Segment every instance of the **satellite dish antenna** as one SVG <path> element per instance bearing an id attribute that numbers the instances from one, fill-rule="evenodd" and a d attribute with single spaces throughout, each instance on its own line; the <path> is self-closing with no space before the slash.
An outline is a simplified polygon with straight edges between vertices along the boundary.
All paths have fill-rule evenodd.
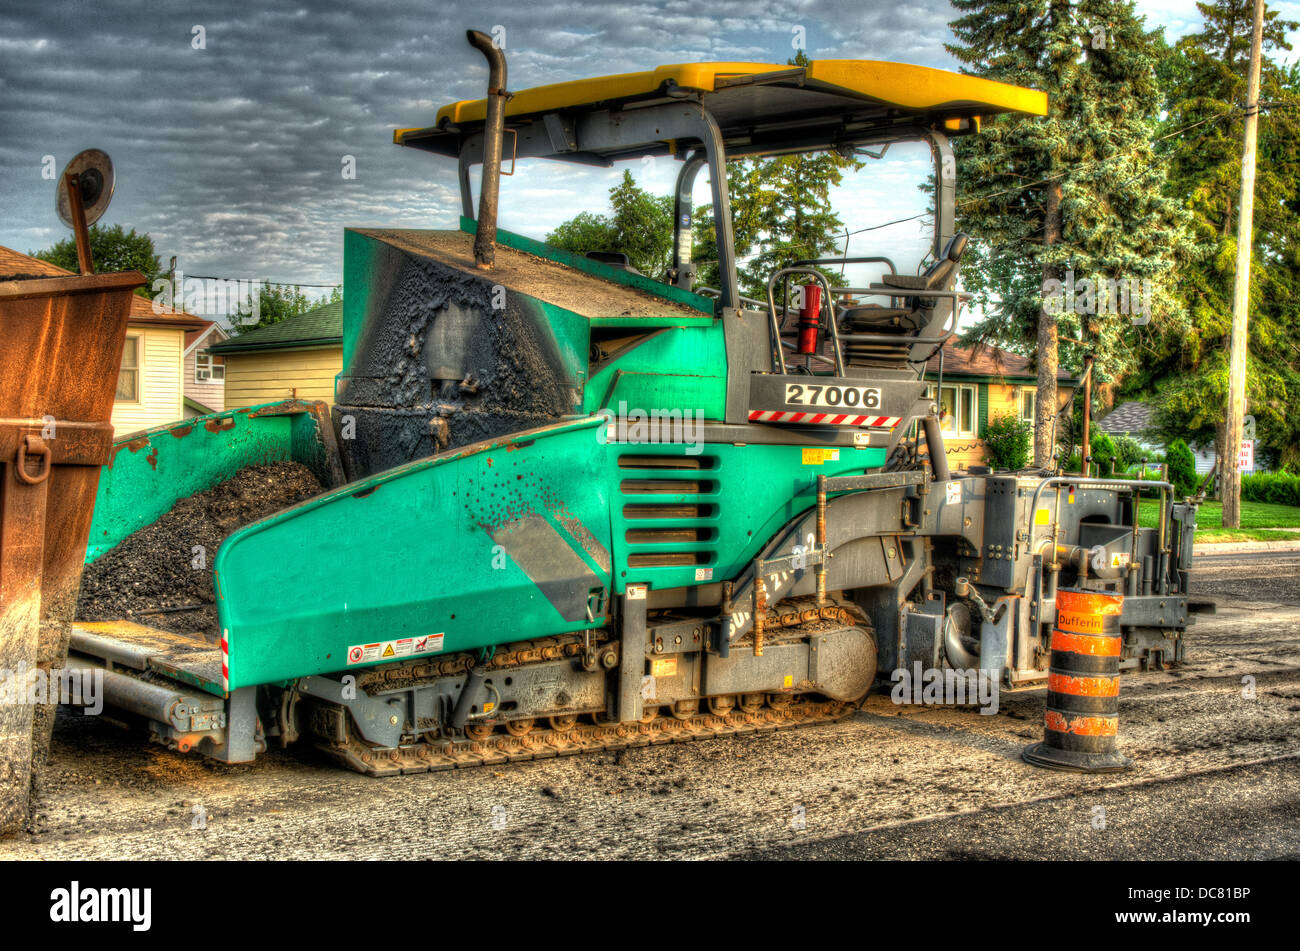
<path id="1" fill-rule="evenodd" d="M 60 220 L 75 233 L 80 270 L 84 274 L 93 273 L 93 263 L 90 252 L 88 226 L 99 220 L 106 210 L 111 200 L 115 182 L 112 161 L 106 153 L 97 149 L 89 149 L 81 152 L 68 163 L 60 177 L 56 197 L 56 212 Z"/>

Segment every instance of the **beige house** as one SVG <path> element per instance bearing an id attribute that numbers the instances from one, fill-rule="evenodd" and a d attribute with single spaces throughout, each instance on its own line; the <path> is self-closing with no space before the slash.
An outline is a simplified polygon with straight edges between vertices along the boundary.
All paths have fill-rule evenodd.
<path id="1" fill-rule="evenodd" d="M 137 295 L 133 296 L 112 418 L 116 437 L 176 421 L 185 417 L 184 368 L 185 339 L 188 332 L 201 329 L 207 322 L 187 314 L 163 308 L 155 309 L 153 302 Z M 60 267 L 0 246 L 0 274 L 42 274 L 52 276 L 65 276 L 73 273 Z"/>
<path id="2" fill-rule="evenodd" d="M 950 342 L 942 347 L 942 364 L 937 353 L 927 364 L 926 379 L 931 381 L 931 394 L 940 383 L 940 366 L 942 370 L 941 391 L 938 398 L 945 449 L 950 468 L 956 470 L 987 463 L 984 443 L 980 436 L 990 420 L 1009 412 L 1033 424 L 1037 389 L 1036 371 L 1026 357 L 991 346 L 961 350 Z M 1068 405 L 1078 381 L 1063 370 L 1058 375 L 1058 405 Z"/>
<path id="3" fill-rule="evenodd" d="M 241 333 L 207 348 L 209 354 L 224 361 L 225 408 L 231 409 L 291 398 L 334 402 L 335 377 L 342 371 L 342 301 L 334 301 L 280 322 Z"/>

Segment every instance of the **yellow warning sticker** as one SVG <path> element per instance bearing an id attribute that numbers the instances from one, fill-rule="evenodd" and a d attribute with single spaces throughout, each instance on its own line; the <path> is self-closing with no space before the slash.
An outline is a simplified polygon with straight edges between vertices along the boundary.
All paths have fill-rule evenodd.
<path id="1" fill-rule="evenodd" d="M 839 461 L 839 449 L 825 448 L 804 448 L 801 452 L 801 464 L 806 465 L 820 465 L 828 461 Z"/>
<path id="2" fill-rule="evenodd" d="M 651 674 L 655 677 L 662 677 L 675 676 L 677 672 L 677 657 L 658 659 L 651 660 Z"/>
<path id="3" fill-rule="evenodd" d="M 792 675 L 785 675 L 783 681 L 783 688 L 792 688 L 794 684 L 794 679 Z"/>
<path id="4" fill-rule="evenodd" d="M 1050 510 L 1044 507 L 1043 508 L 1039 508 L 1035 511 L 1034 520 L 1036 525 L 1047 525 L 1050 521 Z"/>

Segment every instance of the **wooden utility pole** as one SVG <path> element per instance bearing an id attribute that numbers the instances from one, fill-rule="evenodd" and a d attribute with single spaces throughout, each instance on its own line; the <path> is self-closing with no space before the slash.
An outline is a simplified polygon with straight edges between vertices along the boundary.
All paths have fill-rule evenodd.
<path id="1" fill-rule="evenodd" d="M 1244 416 L 1247 367 L 1248 312 L 1253 225 L 1253 213 L 1264 0 L 1255 0 L 1253 29 L 1244 130 L 1238 238 L 1229 369 L 1229 385 L 1221 492 L 1223 528 L 1240 528 L 1240 454 Z"/>
<path id="2" fill-rule="evenodd" d="M 1091 449 L 1091 409 L 1092 387 L 1091 377 L 1094 361 L 1094 355 L 1090 352 L 1084 355 L 1084 376 L 1083 383 L 1084 391 L 1082 415 L 1081 471 L 1085 478 L 1090 477 Z"/>
<path id="3" fill-rule="evenodd" d="M 1057 404 L 1057 376 L 1059 368 L 1059 334 L 1057 313 L 1044 298 L 1038 319 L 1037 338 L 1037 387 L 1035 405 L 1034 444 L 1034 466 L 1051 469 L 1055 450 L 1054 441 L 1054 414 Z M 1061 204 L 1063 187 L 1059 180 L 1047 184 L 1043 245 L 1049 248 L 1062 240 L 1062 219 Z M 1063 276 L 1060 266 L 1053 263 L 1044 263 L 1042 271 L 1044 289 L 1050 280 L 1060 281 Z M 1066 300 L 1065 305 L 1066 311 L 1073 307 L 1073 300 Z"/>

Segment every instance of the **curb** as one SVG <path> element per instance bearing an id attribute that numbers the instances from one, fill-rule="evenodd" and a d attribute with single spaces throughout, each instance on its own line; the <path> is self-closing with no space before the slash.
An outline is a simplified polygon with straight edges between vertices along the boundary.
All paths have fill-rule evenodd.
<path id="1" fill-rule="evenodd" d="M 1279 541 L 1242 542 L 1193 544 L 1193 556 L 1204 555 L 1245 553 L 1263 551 L 1280 552 L 1295 552 L 1300 553 L 1300 541 Z"/>

